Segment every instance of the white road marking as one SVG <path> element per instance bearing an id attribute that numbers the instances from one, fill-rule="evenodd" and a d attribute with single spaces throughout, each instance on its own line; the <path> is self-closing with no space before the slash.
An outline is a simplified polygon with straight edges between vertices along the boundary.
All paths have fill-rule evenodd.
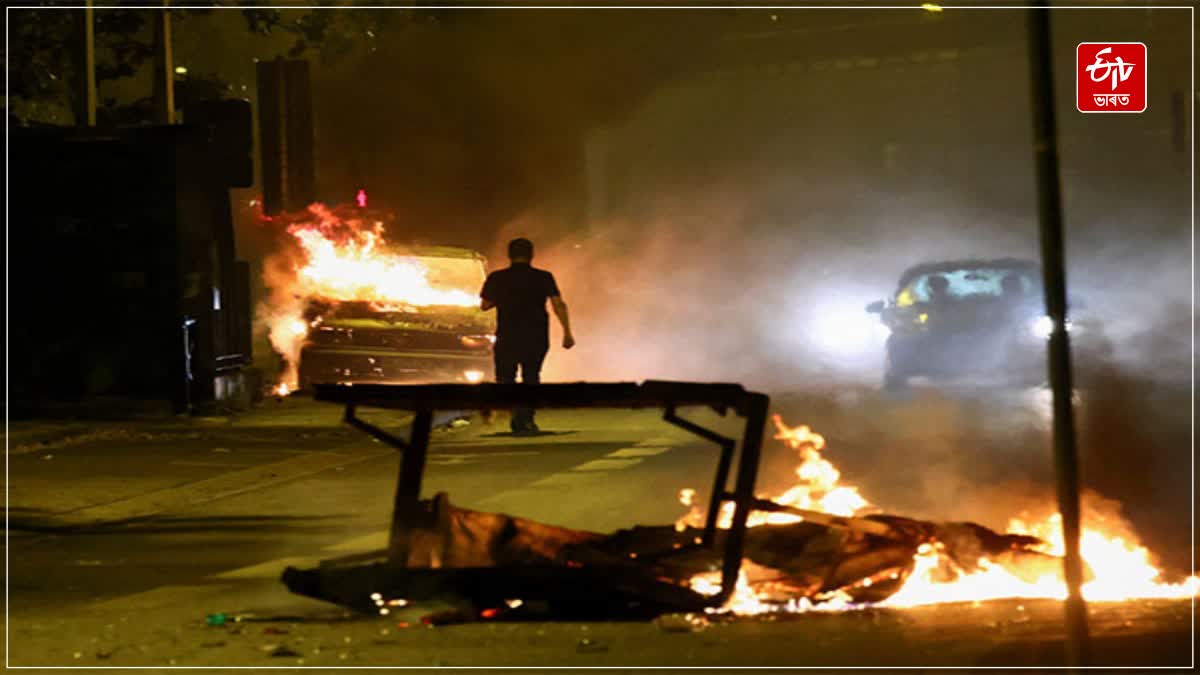
<path id="1" fill-rule="evenodd" d="M 224 592 L 233 587 L 227 585 L 163 585 L 144 592 L 120 596 L 88 605 L 89 609 L 124 611 L 152 609 L 179 605 L 181 597 Z"/>
<path id="2" fill-rule="evenodd" d="M 244 468 L 180 486 L 145 493 L 111 503 L 92 506 L 61 514 L 63 522 L 93 523 L 154 515 L 170 510 L 189 507 L 229 497 L 341 467 L 390 455 L 389 450 L 354 457 L 324 452 L 315 452 L 281 461 Z"/>
<path id="3" fill-rule="evenodd" d="M 644 457 L 653 456 L 664 453 L 670 450 L 671 446 L 637 446 L 633 447 L 620 449 L 606 455 L 606 457 L 617 458 L 623 458 Z"/>
<path id="4" fill-rule="evenodd" d="M 628 468 L 641 462 L 641 458 L 628 458 L 624 459 L 597 459 L 571 468 L 570 471 L 575 472 L 588 472 L 618 470 Z"/>
<path id="5" fill-rule="evenodd" d="M 590 482 L 598 475 L 605 475 L 601 472 L 562 472 L 548 475 L 530 484 L 531 487 L 562 486 Z M 521 490 L 514 490 L 501 494 L 510 494 L 522 492 Z"/>
<path id="6" fill-rule="evenodd" d="M 501 502 L 510 497 L 532 488 L 572 486 L 606 476 L 609 471 L 627 469 L 640 463 L 643 458 L 662 454 L 670 450 L 674 439 L 666 438 L 653 438 L 609 453 L 602 458 L 580 464 L 561 472 L 548 475 L 531 483 L 525 487 L 502 491 L 479 501 L 480 504 Z"/>
<path id="7" fill-rule="evenodd" d="M 209 578 L 232 579 L 244 579 L 277 578 L 281 575 L 285 568 L 289 566 L 298 567 L 315 567 L 319 565 L 321 559 L 312 557 L 285 557 L 271 560 L 261 563 L 231 570 L 215 575 Z"/>
<path id="8" fill-rule="evenodd" d="M 536 451 L 517 451 L 513 452 L 479 453 L 460 453 L 430 454 L 427 460 L 428 465 L 453 465 L 472 464 L 486 459 L 504 457 L 517 457 L 534 456 L 542 454 Z"/>
<path id="9" fill-rule="evenodd" d="M 168 464 L 175 466 L 185 466 L 211 468 L 244 468 L 248 466 L 254 466 L 254 464 L 243 463 L 221 462 L 184 461 L 173 461 Z"/>
<path id="10" fill-rule="evenodd" d="M 388 544 L 388 531 L 382 530 L 362 536 L 343 541 L 323 548 L 323 550 L 338 552 L 362 552 L 386 548 Z"/>

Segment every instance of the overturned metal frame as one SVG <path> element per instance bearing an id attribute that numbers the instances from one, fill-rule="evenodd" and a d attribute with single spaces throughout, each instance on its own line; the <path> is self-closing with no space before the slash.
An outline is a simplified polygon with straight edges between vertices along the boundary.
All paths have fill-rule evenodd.
<path id="1" fill-rule="evenodd" d="M 756 498 L 755 487 L 769 402 L 768 395 L 747 391 L 737 384 L 648 381 L 641 383 L 502 384 L 368 385 L 317 385 L 314 399 L 345 405 L 344 422 L 402 452 L 388 543 L 388 563 L 401 568 L 408 560 L 408 530 L 420 517 L 420 493 L 435 411 L 484 410 L 520 407 L 547 408 L 662 408 L 664 421 L 718 445 L 720 452 L 701 543 L 685 550 L 717 547 L 716 533 L 721 507 L 727 500 L 735 505 L 729 532 L 723 539 L 721 592 L 709 599 L 709 605 L 721 606 L 734 590 L 744 552 L 747 523 L 751 510 L 790 511 L 806 516 L 820 516 Z M 746 420 L 739 454 L 736 441 L 679 416 L 676 410 L 689 406 L 710 407 L 724 416 L 730 409 Z M 359 417 L 359 407 L 413 411 L 414 415 L 408 439 L 403 439 Z M 738 458 L 733 489 L 727 488 L 736 453 Z M 681 548 L 662 552 L 658 557 L 681 553 Z"/>

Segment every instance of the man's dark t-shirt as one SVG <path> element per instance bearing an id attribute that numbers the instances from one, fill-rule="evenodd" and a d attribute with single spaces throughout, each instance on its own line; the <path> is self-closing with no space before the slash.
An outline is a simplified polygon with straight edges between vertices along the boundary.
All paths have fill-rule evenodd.
<path id="1" fill-rule="evenodd" d="M 495 304 L 497 308 L 497 342 L 526 347 L 549 347 L 549 321 L 545 306 L 547 298 L 561 295 L 551 272 L 534 268 L 527 263 L 513 263 L 510 267 L 492 272 L 486 280 L 481 293 L 483 299 Z"/>

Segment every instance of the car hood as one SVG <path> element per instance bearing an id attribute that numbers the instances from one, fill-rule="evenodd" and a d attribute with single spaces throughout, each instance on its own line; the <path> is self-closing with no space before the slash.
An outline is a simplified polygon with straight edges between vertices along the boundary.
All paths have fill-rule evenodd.
<path id="1" fill-rule="evenodd" d="M 359 330 L 413 332 L 418 331 L 476 334 L 489 334 L 494 332 L 493 316 L 477 308 L 447 307 L 439 307 L 412 313 L 397 314 L 389 313 L 351 317 L 341 317 L 335 316 L 322 319 L 321 324 L 328 327 Z"/>

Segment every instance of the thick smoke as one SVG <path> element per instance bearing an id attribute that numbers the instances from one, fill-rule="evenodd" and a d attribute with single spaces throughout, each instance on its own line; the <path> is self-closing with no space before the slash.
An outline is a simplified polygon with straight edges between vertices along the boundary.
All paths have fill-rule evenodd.
<path id="1" fill-rule="evenodd" d="M 830 458 L 881 505 L 919 517 L 973 520 L 1002 529 L 1020 512 L 1038 513 L 1054 505 L 1049 391 L 1039 388 L 1011 391 L 972 387 L 919 389 L 910 400 L 889 399 L 877 390 L 883 361 L 882 338 L 863 306 L 892 292 L 900 271 L 917 262 L 967 257 L 1038 256 L 1033 216 L 967 222 L 912 205 L 945 199 L 935 190 L 923 195 L 847 190 L 848 180 L 788 191 L 797 204 L 821 204 L 820 209 L 798 207 L 791 221 L 764 221 L 755 208 L 767 188 L 736 183 L 700 194 L 663 196 L 645 215 L 592 222 L 579 236 L 562 236 L 560 223 L 531 214 L 504 227 L 490 252 L 495 263 L 503 260 L 503 245 L 512 236 L 529 236 L 539 244 L 536 264 L 554 271 L 571 309 L 578 346 L 572 351 L 553 350 L 546 367 L 548 379 L 602 381 L 659 378 L 738 382 L 770 392 L 788 421 L 810 424 L 831 439 Z M 1079 443 L 1089 504 L 1112 498 L 1126 507 L 1107 518 L 1127 517 L 1149 547 L 1178 569 L 1186 564 L 1189 532 L 1177 519 L 1187 508 L 1188 414 L 1186 370 L 1176 368 L 1188 360 L 1186 287 L 1179 272 L 1161 263 L 1179 258 L 1179 245 L 1169 236 L 1134 237 L 1076 218 L 1068 276 L 1079 313 L 1094 317 L 1112 348 L 1101 360 L 1077 353 Z M 790 456 L 770 454 L 760 478 L 764 489 L 783 489 L 789 480 Z M 1130 211 L 1169 222 L 1171 211 L 1148 203 Z"/>
<path id="2" fill-rule="evenodd" d="M 1018 236 L 996 237 L 983 246 L 968 233 L 945 236 L 953 224 L 925 214 L 895 212 L 888 196 L 881 194 L 819 209 L 798 208 L 789 220 L 763 221 L 754 209 L 753 190 L 736 187 L 666 200 L 646 215 L 590 223 L 580 236 L 560 236 L 560 228 L 531 215 L 505 227 L 492 250 L 493 261 L 503 260 L 503 244 L 511 236 L 528 236 L 539 244 L 536 264 L 555 272 L 571 309 L 578 345 L 572 352 L 555 353 L 548 362 L 548 374 L 554 378 L 595 380 L 669 378 L 709 381 L 726 380 L 775 391 L 838 385 L 875 385 L 881 376 L 885 330 L 864 306 L 894 292 L 899 273 L 915 262 L 967 256 L 980 249 L 999 255 L 1027 254 L 1030 246 Z M 843 186 L 817 185 L 790 192 L 797 204 L 813 204 Z M 887 235 L 889 227 L 907 228 L 904 238 Z"/>

